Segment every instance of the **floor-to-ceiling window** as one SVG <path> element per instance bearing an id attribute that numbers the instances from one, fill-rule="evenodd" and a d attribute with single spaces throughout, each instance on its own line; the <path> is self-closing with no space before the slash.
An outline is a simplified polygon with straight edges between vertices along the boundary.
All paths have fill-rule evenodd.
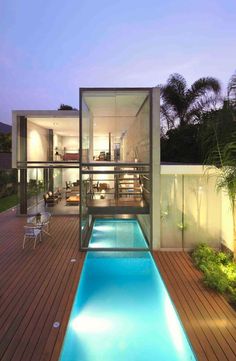
<path id="1" fill-rule="evenodd" d="M 91 247 L 91 231 L 93 222 L 103 219 L 116 219 L 123 218 L 136 220 L 143 231 L 148 245 L 150 244 L 151 232 L 150 212 L 151 183 L 151 89 L 82 89 L 80 95 L 80 114 L 81 120 L 80 125 L 81 153 L 82 157 L 81 168 L 81 205 L 80 209 L 81 219 L 81 247 L 85 249 Z M 125 249 L 143 248 L 135 244 L 131 239 L 126 242 L 107 243 L 101 242 L 102 246 L 93 244 L 92 248 Z M 100 226 L 97 230 L 105 229 Z"/>
<path id="2" fill-rule="evenodd" d="M 54 214 L 78 214 L 80 198 L 79 177 L 79 120 L 78 111 L 66 112 L 52 112 L 36 112 L 30 113 L 17 117 L 18 132 L 17 153 L 17 165 L 19 172 L 19 194 L 20 202 L 18 213 L 23 214 L 33 214 L 47 210 Z"/>

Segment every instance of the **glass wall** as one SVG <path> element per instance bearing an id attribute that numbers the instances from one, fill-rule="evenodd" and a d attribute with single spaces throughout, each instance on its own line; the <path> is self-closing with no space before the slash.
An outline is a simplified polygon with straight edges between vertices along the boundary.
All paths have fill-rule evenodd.
<path id="1" fill-rule="evenodd" d="M 215 183 L 216 181 L 216 176 L 198 175 L 183 175 L 179 174 L 167 175 L 161 174 L 161 248 L 180 248 L 187 249 L 195 247 L 199 242 L 206 242 L 215 247 L 219 247 L 221 235 L 220 231 L 221 219 L 221 196 L 216 191 Z"/>
<path id="2" fill-rule="evenodd" d="M 42 212 L 48 211 L 54 215 L 78 215 L 79 213 L 80 192 L 79 173 L 79 167 L 68 168 L 62 167 L 49 167 L 40 165 L 38 168 L 29 167 L 23 170 L 27 173 L 26 182 L 26 197 L 27 209 L 26 214 L 31 215 Z M 19 186 L 19 199 L 23 200 L 22 187 Z M 20 205 L 18 208 L 18 214 L 22 214 Z M 20 181 L 20 171 L 19 169 L 19 183 Z"/>
<path id="3" fill-rule="evenodd" d="M 50 208 L 50 212 L 54 214 L 79 214 L 79 208 L 80 191 L 79 178 L 79 115 L 78 111 L 66 112 L 40 112 L 37 114 L 17 117 L 18 140 L 17 143 L 17 165 L 19 172 L 19 189 L 20 201 L 19 214 L 33 214 Z"/>
<path id="4" fill-rule="evenodd" d="M 150 160 L 150 90 L 135 90 L 104 90 L 82 89 L 81 94 L 81 103 L 80 107 L 81 121 L 81 150 L 82 154 L 81 175 L 81 246 L 86 248 L 89 244 L 91 226 L 95 219 L 103 216 L 112 217 L 127 215 L 137 219 L 139 214 L 144 214 L 149 218 L 149 222 L 143 222 L 145 235 L 150 238 L 150 209 L 149 204 L 151 189 L 149 180 L 151 171 Z"/>
<path id="5" fill-rule="evenodd" d="M 38 162 L 69 162 L 67 163 L 75 162 L 79 162 L 79 119 L 78 112 L 72 112 L 72 116 L 58 117 L 50 115 L 38 116 L 17 117 L 18 125 L 18 142 L 17 161 Z"/>

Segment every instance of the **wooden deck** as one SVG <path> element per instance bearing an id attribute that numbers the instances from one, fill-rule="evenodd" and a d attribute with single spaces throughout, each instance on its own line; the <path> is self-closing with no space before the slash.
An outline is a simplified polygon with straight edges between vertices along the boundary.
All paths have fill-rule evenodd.
<path id="1" fill-rule="evenodd" d="M 193 267 L 191 260 L 188 254 L 181 252 L 154 252 L 154 257 L 171 296 L 174 302 L 190 340 L 199 360 L 217 361 L 232 361 L 236 360 L 236 313 L 225 300 L 222 296 L 205 288 L 201 281 L 201 273 Z"/>
<path id="2" fill-rule="evenodd" d="M 45 237 L 42 243 L 33 250 L 32 243 L 27 245 L 22 251 L 23 226 L 26 222 L 25 218 L 17 218 L 8 212 L 0 215 L 0 361 L 7 361 L 13 360 L 18 361 L 38 360 L 51 361 L 58 360 L 61 347 L 74 296 L 77 286 L 84 257 L 78 250 L 79 221 L 77 217 L 53 217 L 51 227 L 51 237 Z M 53 322 L 60 322 L 61 326 L 53 329 Z M 72 258 L 76 259 L 75 263 L 70 262 Z"/>
<path id="3" fill-rule="evenodd" d="M 23 226 L 26 222 L 25 218 L 17 218 L 12 211 L 0 215 L 0 361 L 57 361 L 59 356 L 82 266 L 84 257 L 78 250 L 79 221 L 77 217 L 53 217 L 51 228 L 52 238 L 47 237 L 33 250 L 31 243 L 22 251 Z M 155 252 L 154 257 L 161 272 L 199 360 L 218 361 L 236 361 L 236 313 L 221 296 L 203 288 L 201 281 L 201 274 L 192 265 L 189 256 L 182 252 Z M 53 322 L 60 322 L 60 328 L 53 328 Z M 76 259 L 75 263 L 70 262 L 72 258 Z"/>

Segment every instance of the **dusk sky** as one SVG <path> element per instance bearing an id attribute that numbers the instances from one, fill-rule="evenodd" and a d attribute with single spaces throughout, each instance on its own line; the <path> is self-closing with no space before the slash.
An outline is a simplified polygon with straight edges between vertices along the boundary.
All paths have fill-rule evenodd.
<path id="1" fill-rule="evenodd" d="M 236 68 L 236 0 L 145 0 L 99 0 L 95 1 L 83 0 L 0 0 L 0 121 L 11 123 L 11 109 L 57 109 L 61 103 L 69 104 L 75 107 L 79 107 L 79 87 L 102 86 L 153 86 L 165 82 L 171 73 L 178 72 L 186 78 L 189 84 L 203 76 L 214 76 L 220 80 L 224 88 Z"/>

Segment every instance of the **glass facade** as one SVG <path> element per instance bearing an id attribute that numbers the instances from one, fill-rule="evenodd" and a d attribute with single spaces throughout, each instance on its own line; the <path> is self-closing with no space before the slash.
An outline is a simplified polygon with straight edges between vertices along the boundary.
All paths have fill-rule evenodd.
<path id="1" fill-rule="evenodd" d="M 40 117 L 40 111 L 38 115 L 17 116 L 17 166 L 19 174 L 19 187 L 20 202 L 18 210 L 18 214 L 33 214 L 47 210 L 54 214 L 72 214 L 79 215 L 80 192 L 79 169 L 79 117 L 78 112 L 72 112 L 64 116 L 62 112 L 53 112 L 53 114 L 45 112 Z"/>
<path id="2" fill-rule="evenodd" d="M 80 151 L 82 156 L 80 174 L 81 200 L 80 204 L 81 224 L 81 248 L 89 248 L 89 243 L 93 222 L 99 218 L 117 218 L 128 217 L 138 219 L 148 240 L 150 237 L 151 221 L 150 223 L 151 168 L 150 164 L 151 158 L 150 126 L 151 120 L 151 91 L 146 89 L 133 90 L 115 89 L 81 89 L 80 98 L 80 136 L 81 146 Z M 115 249 L 124 248 L 116 243 Z"/>

